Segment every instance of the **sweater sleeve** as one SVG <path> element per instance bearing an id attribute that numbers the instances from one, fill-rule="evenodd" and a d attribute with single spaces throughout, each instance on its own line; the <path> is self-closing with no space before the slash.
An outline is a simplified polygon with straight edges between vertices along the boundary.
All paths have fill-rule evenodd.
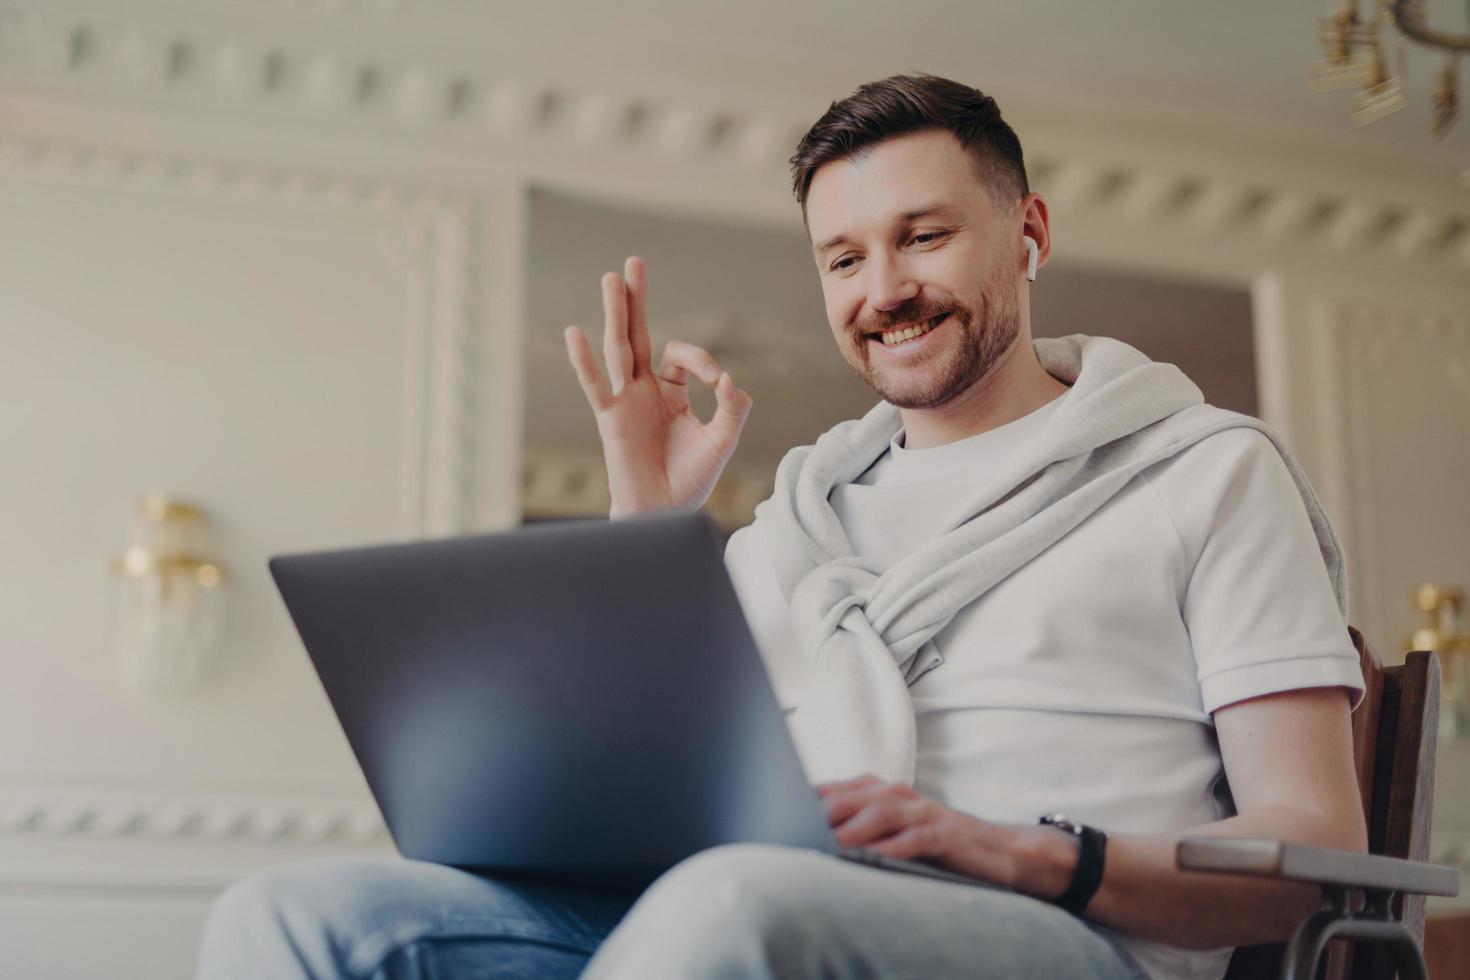
<path id="1" fill-rule="evenodd" d="M 792 623 L 788 604 L 781 592 L 758 528 L 748 525 L 736 530 L 727 541 L 724 558 L 738 598 L 782 708 L 789 709 L 799 702 L 809 671 Z"/>

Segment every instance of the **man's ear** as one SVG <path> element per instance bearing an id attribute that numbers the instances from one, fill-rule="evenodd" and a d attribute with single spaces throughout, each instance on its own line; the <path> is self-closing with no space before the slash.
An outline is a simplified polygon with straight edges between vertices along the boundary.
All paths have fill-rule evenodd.
<path id="1" fill-rule="evenodd" d="M 1028 250 L 1026 276 L 1029 281 L 1035 281 L 1037 269 L 1045 265 L 1049 259 L 1051 248 L 1048 211 L 1046 203 L 1038 193 L 1028 193 L 1021 201 L 1023 246 Z"/>

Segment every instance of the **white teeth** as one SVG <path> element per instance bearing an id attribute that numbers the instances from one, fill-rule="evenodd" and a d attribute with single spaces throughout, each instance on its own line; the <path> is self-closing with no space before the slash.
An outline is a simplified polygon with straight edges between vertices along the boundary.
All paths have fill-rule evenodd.
<path id="1" fill-rule="evenodd" d="M 920 326 L 911 327 L 900 330 L 881 334 L 881 340 L 884 345 L 891 346 L 922 335 L 933 329 L 937 324 L 926 323 Z"/>

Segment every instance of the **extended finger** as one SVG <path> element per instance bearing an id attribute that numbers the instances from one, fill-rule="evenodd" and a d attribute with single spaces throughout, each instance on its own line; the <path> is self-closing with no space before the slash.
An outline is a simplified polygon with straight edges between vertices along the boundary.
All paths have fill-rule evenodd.
<path id="1" fill-rule="evenodd" d="M 684 341 L 672 340 L 665 346 L 659 371 L 659 378 L 677 384 L 686 384 L 690 373 L 696 376 L 713 386 L 719 381 L 722 371 L 713 356 L 703 349 Z"/>
<path id="2" fill-rule="evenodd" d="M 601 281 L 605 320 L 604 343 L 604 355 L 613 394 L 619 393 L 633 377 L 633 354 L 628 335 L 628 299 L 625 285 L 618 275 L 610 272 L 605 274 Z"/>
<path id="3" fill-rule="evenodd" d="M 728 372 L 723 372 L 715 386 L 716 400 L 715 413 L 705 427 L 706 432 L 718 444 L 732 443 L 737 439 L 752 406 L 753 402 L 749 394 L 737 387 Z"/>
<path id="4" fill-rule="evenodd" d="M 625 260 L 625 277 L 627 286 L 629 318 L 629 334 L 633 353 L 635 374 L 652 368 L 651 339 L 647 321 L 648 295 L 646 264 L 641 258 L 634 256 Z"/>
<path id="5" fill-rule="evenodd" d="M 569 326 L 563 331 L 569 358 L 588 402 L 595 411 L 601 411 L 613 404 L 613 394 L 607 380 L 599 370 L 588 340 L 577 326 Z"/>

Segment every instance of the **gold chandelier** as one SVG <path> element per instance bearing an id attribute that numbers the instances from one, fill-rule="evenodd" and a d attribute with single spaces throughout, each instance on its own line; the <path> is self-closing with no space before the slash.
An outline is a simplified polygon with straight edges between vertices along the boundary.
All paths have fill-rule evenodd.
<path id="1" fill-rule="evenodd" d="M 1311 88 L 1315 93 L 1361 88 L 1354 101 L 1354 121 L 1362 127 L 1405 107 L 1406 39 L 1446 52 L 1445 64 L 1435 77 L 1433 133 L 1442 139 L 1459 116 L 1459 59 L 1470 52 L 1470 34 L 1455 34 L 1431 28 L 1426 22 L 1424 0 L 1376 0 L 1372 16 L 1365 20 L 1358 17 L 1358 0 L 1342 0 L 1337 11 L 1319 22 L 1318 35 L 1327 57 L 1311 66 Z M 1397 42 L 1397 70 L 1391 72 L 1384 35 L 1390 22 L 1402 36 Z"/>

